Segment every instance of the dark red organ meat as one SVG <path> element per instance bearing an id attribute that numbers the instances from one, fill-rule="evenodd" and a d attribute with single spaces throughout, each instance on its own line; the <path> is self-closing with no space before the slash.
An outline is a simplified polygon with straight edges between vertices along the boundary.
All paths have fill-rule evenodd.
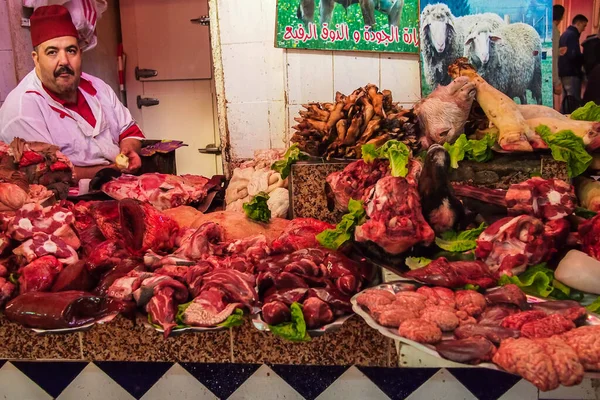
<path id="1" fill-rule="evenodd" d="M 559 314 L 572 321 L 576 322 L 584 318 L 587 314 L 587 310 L 577 302 L 573 300 L 562 300 L 558 301 L 550 301 L 531 304 L 533 309 L 542 311 L 549 315 L 555 314 Z"/>
<path id="2" fill-rule="evenodd" d="M 348 205 L 350 199 L 361 200 L 368 189 L 374 185 L 382 178 L 390 175 L 389 161 L 377 159 L 370 163 L 368 163 L 363 160 L 359 160 L 347 165 L 343 171 L 331 173 L 326 179 L 325 190 L 328 197 L 328 205 L 331 210 L 336 209 L 343 212 L 347 211 Z"/>
<path id="3" fill-rule="evenodd" d="M 247 307 L 250 311 L 254 310 L 258 297 L 255 290 L 255 276 L 230 269 L 213 271 L 204 275 L 202 287 L 199 291 L 203 291 L 212 288 L 220 289 L 225 294 L 230 302 L 238 302 Z"/>
<path id="4" fill-rule="evenodd" d="M 418 193 L 415 187 L 404 178 L 387 176 L 378 181 L 365 195 L 365 208 L 368 219 L 364 224 L 357 227 L 355 231 L 355 240 L 359 242 L 372 242 L 389 254 L 394 255 L 401 254 L 415 245 L 421 243 L 427 245 L 433 242 L 435 234 L 423 217 Z"/>
<path id="5" fill-rule="evenodd" d="M 333 313 L 329 305 L 320 299 L 316 297 L 310 297 L 305 300 L 303 304 L 303 312 L 304 318 L 306 322 L 307 328 L 312 329 L 325 325 L 333 321 L 334 317 Z"/>
<path id="6" fill-rule="evenodd" d="M 279 301 L 274 301 L 265 304 L 262 308 L 262 315 L 265 322 L 270 325 L 277 325 L 291 320 L 291 315 L 289 307 L 285 304 Z"/>
<path id="7" fill-rule="evenodd" d="M 471 338 L 458 340 L 445 340 L 436 345 L 436 351 L 443 357 L 449 360 L 461 363 L 477 364 L 491 360 L 496 350 L 495 346 L 488 340 L 482 337 Z"/>
<path id="8" fill-rule="evenodd" d="M 480 261 L 464 261 L 450 262 L 445 258 L 438 258 L 425 267 L 410 271 L 404 274 L 404 276 L 418 280 L 424 283 L 451 288 L 459 288 L 463 287 L 467 284 L 477 285 L 483 288 L 487 288 L 495 285 L 496 281 L 486 264 Z"/>
<path id="9" fill-rule="evenodd" d="M 62 264 L 53 256 L 42 256 L 19 270 L 19 290 L 20 294 L 31 292 L 48 291 L 52 286 L 56 278 L 63 269 Z"/>
<path id="10" fill-rule="evenodd" d="M 316 235 L 327 229 L 332 229 L 335 227 L 328 223 L 318 220 L 310 218 L 297 218 L 292 220 L 285 230 L 277 239 L 272 242 L 271 247 L 274 254 L 283 253 L 290 253 L 302 249 L 317 247 L 319 245 L 316 239 Z"/>
<path id="11" fill-rule="evenodd" d="M 531 321 L 526 323 L 521 326 L 521 335 L 528 338 L 545 338 L 560 334 L 575 328 L 575 324 L 570 320 L 559 314 L 554 314 L 544 318 Z"/>
<path id="12" fill-rule="evenodd" d="M 68 265 L 58 274 L 51 289 L 52 292 L 59 292 L 71 290 L 87 291 L 93 289 L 97 282 L 90 275 L 87 270 L 85 261 L 79 261 L 73 264 Z"/>
<path id="13" fill-rule="evenodd" d="M 591 219 L 584 222 L 580 224 L 578 229 L 579 235 L 581 241 L 582 251 L 595 258 L 600 261 L 600 214 L 598 214 Z"/>
<path id="14" fill-rule="evenodd" d="M 68 291 L 55 293 L 30 292 L 18 296 L 6 304 L 5 313 L 8 319 L 31 328 L 44 329 L 59 329 L 77 327 L 90 323 L 111 314 L 120 312 L 126 314 L 132 313 L 135 308 L 135 304 L 131 302 L 124 302 L 79 291 Z"/>
<path id="15" fill-rule="evenodd" d="M 500 344 L 501 341 L 508 338 L 517 338 L 521 335 L 518 329 L 510 329 L 493 325 L 469 324 L 460 326 L 453 331 L 456 338 L 461 339 L 476 337 L 483 337 L 495 344 Z"/>
<path id="16" fill-rule="evenodd" d="M 496 306 L 487 307 L 485 311 L 480 315 L 479 323 L 485 325 L 493 325 L 500 326 L 505 318 L 519 312 L 519 310 L 516 306 L 510 305 L 494 305 Z"/>
<path id="17" fill-rule="evenodd" d="M 499 304 L 503 303 L 508 304 L 512 304 L 518 306 L 522 310 L 526 310 L 530 308 L 527 302 L 527 297 L 519 287 L 513 284 L 509 284 L 498 288 L 487 291 L 485 296 L 486 300 L 489 304 Z"/>

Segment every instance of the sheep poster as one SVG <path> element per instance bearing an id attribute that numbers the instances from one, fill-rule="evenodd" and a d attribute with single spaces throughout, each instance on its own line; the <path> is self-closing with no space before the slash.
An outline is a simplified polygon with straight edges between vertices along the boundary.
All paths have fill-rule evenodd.
<path id="1" fill-rule="evenodd" d="M 421 0 L 420 27 L 422 82 L 422 95 L 426 96 L 438 85 L 447 85 L 451 80 L 446 69 L 459 57 L 467 57 L 479 74 L 493 86 L 521 104 L 543 104 L 552 107 L 552 0 L 504 0 L 500 2 L 485 0 Z"/>
<path id="2" fill-rule="evenodd" d="M 418 34 L 419 0 L 277 0 L 277 14 L 275 46 L 281 48 L 330 50 L 345 50 L 383 52 L 418 53 Z"/>

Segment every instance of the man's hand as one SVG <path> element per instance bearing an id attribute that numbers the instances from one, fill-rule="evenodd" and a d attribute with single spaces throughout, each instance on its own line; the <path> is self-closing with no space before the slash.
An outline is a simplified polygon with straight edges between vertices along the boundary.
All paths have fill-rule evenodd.
<path id="1" fill-rule="evenodd" d="M 562 93 L 562 84 L 560 83 L 558 83 L 554 85 L 553 90 L 554 94 L 557 95 L 561 95 Z"/>
<path id="2" fill-rule="evenodd" d="M 128 157 L 129 161 L 129 167 L 122 172 L 133 173 L 141 168 L 141 159 L 138 153 L 141 149 L 141 141 L 137 139 L 125 139 L 121 141 L 120 146 L 121 153 Z"/>
<path id="3" fill-rule="evenodd" d="M 567 48 L 568 49 L 565 45 L 564 47 L 560 47 L 559 50 L 559 54 L 560 56 L 564 56 L 567 52 Z"/>

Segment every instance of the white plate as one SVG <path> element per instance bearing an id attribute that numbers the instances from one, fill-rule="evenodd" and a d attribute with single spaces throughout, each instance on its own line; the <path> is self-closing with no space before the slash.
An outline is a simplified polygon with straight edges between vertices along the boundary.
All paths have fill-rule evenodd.
<path id="1" fill-rule="evenodd" d="M 82 331 L 86 331 L 92 328 L 96 324 L 101 324 L 110 322 L 119 314 L 115 313 L 116 314 L 109 315 L 98 320 L 78 327 L 67 328 L 55 329 L 46 330 L 42 329 L 31 328 L 32 331 L 39 335 L 53 334 L 70 333 Z"/>
<path id="2" fill-rule="evenodd" d="M 375 329 L 385 336 L 411 346 L 432 356 L 448 361 L 452 361 L 443 357 L 436 351 L 434 346 L 416 342 L 399 335 L 398 329 L 385 327 L 377 323 L 371 316 L 366 309 L 357 304 L 356 300 L 358 296 L 366 290 L 373 289 L 382 289 L 387 290 L 395 294 L 402 291 L 407 291 L 423 285 L 417 282 L 395 281 L 368 288 L 358 293 L 350 299 L 354 312 L 364 319 L 371 328 Z M 472 367 L 476 367 L 504 371 L 493 363 L 486 362 L 475 365 L 469 364 L 462 364 Z M 586 321 L 586 325 L 600 325 L 600 316 L 589 312 Z M 533 303 L 545 302 L 547 300 L 527 295 L 528 302 Z M 600 378 L 600 372 L 586 372 L 585 377 L 596 379 Z M 451 340 L 455 338 L 452 333 L 444 333 L 442 340 Z"/>

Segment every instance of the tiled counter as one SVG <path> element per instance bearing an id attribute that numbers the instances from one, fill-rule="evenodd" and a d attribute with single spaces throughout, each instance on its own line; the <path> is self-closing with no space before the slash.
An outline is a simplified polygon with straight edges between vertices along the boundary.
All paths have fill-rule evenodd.
<path id="1" fill-rule="evenodd" d="M 241 399 L 428 399 L 598 399 L 598 382 L 586 379 L 580 386 L 539 394 L 535 387 L 515 376 L 500 372 L 476 368 L 462 368 L 457 364 L 438 360 L 409 347 L 396 348 L 397 344 L 369 327 L 355 315 L 338 331 L 315 338 L 309 343 L 291 343 L 258 331 L 247 321 L 243 326 L 217 332 L 189 333 L 165 339 L 158 333 L 139 323 L 135 326 L 129 321 L 119 317 L 111 323 L 95 326 L 88 331 L 61 335 L 39 335 L 0 318 L 0 335 L 3 344 L 0 349 L 0 398 L 11 400 L 38 400 L 56 398 L 62 400 L 86 400 Z"/>

